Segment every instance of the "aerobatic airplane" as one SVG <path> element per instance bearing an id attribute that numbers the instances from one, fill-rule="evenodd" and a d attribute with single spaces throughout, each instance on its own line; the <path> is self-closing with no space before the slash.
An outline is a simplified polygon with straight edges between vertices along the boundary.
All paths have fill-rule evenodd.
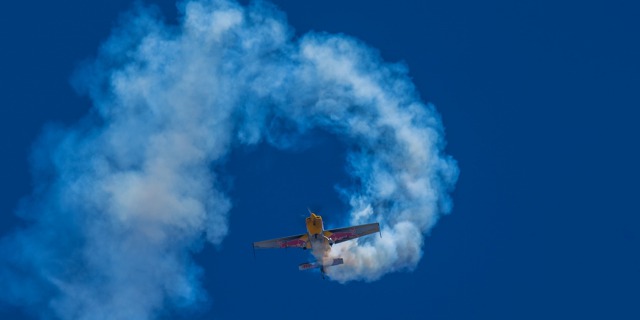
<path id="1" fill-rule="evenodd" d="M 306 218 L 307 233 L 286 237 L 256 242 L 253 243 L 254 250 L 257 248 L 288 248 L 293 247 L 305 250 L 310 249 L 317 260 L 316 262 L 305 263 L 299 264 L 299 270 L 307 270 L 316 268 L 320 268 L 321 272 L 324 277 L 326 267 L 343 264 L 343 258 L 336 258 L 332 260 L 327 257 L 332 245 L 374 233 L 380 231 L 379 223 L 374 223 L 328 230 L 324 230 L 322 217 L 314 213 L 310 212 L 310 216 Z"/>

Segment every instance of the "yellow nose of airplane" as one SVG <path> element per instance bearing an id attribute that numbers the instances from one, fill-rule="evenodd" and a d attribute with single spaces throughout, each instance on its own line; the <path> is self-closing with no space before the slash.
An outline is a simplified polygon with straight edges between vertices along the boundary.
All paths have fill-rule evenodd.
<path id="1" fill-rule="evenodd" d="M 309 217 L 306 218 L 306 222 L 308 233 L 312 235 L 321 233 L 323 229 L 322 219 L 321 216 L 314 214 L 316 213 L 311 213 Z"/>

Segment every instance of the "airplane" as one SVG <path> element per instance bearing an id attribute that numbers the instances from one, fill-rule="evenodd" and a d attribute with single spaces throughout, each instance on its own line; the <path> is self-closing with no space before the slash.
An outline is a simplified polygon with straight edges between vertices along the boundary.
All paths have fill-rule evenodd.
<path id="1" fill-rule="evenodd" d="M 320 268 L 323 279 L 325 274 L 325 268 L 342 264 L 344 262 L 342 258 L 336 258 L 332 260 L 328 257 L 329 251 L 334 244 L 354 239 L 380 231 L 379 223 L 373 223 L 329 230 L 324 230 L 322 217 L 310 211 L 310 215 L 305 219 L 306 223 L 307 233 L 269 240 L 254 242 L 253 245 L 255 256 L 255 248 L 301 248 L 304 250 L 311 250 L 317 261 L 299 264 L 299 270 L 307 270 Z"/>

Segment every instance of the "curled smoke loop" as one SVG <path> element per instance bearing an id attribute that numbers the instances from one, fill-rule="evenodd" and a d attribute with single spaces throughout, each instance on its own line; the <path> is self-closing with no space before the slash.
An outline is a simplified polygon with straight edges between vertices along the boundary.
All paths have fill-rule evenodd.
<path id="1" fill-rule="evenodd" d="M 329 277 L 341 282 L 360 280 L 373 281 L 392 271 L 414 269 L 421 257 L 424 237 L 441 214 L 451 211 L 450 193 L 458 176 L 456 161 L 444 154 L 443 126 L 433 106 L 421 103 L 403 65 L 384 63 L 376 52 L 353 38 L 312 32 L 296 39 L 281 13 L 261 1 L 246 8 L 227 0 L 211 1 L 188 1 L 181 3 L 182 16 L 178 26 L 166 25 L 153 9 L 139 8 L 131 13 L 101 48 L 98 57 L 79 71 L 76 84 L 93 99 L 94 107 L 85 119 L 71 128 L 49 128 L 38 142 L 33 157 L 36 190 L 23 203 L 18 213 L 32 224 L 1 240 L 0 280 L 7 285 L 1 299 L 23 306 L 47 306 L 52 314 L 63 319 L 140 319 L 154 317 L 168 305 L 174 308 L 189 307 L 207 299 L 198 279 L 201 272 L 190 257 L 203 235 L 213 244 L 220 244 L 227 233 L 227 216 L 232 203 L 217 186 L 212 164 L 221 162 L 234 146 L 266 142 L 283 149 L 296 145 L 295 137 L 316 127 L 341 137 L 349 147 L 348 170 L 359 183 L 339 191 L 351 203 L 350 223 L 381 222 L 384 238 L 373 237 L 334 246 L 333 255 L 344 258 L 346 266 L 330 269 Z"/>

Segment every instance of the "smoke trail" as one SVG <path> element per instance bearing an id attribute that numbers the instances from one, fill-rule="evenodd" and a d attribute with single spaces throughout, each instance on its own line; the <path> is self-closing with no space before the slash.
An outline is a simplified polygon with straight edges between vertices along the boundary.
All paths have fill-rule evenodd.
<path id="1" fill-rule="evenodd" d="M 233 146 L 266 142 L 281 148 L 294 147 L 301 134 L 316 127 L 341 137 L 349 149 L 349 171 L 358 183 L 340 190 L 351 206 L 351 223 L 381 222 L 385 237 L 336 245 L 333 254 L 344 258 L 346 266 L 330 269 L 330 277 L 342 282 L 358 279 L 372 281 L 391 271 L 413 269 L 420 260 L 424 234 L 434 225 L 439 215 L 451 211 L 449 193 L 459 174 L 454 160 L 443 154 L 444 141 L 441 121 L 432 106 L 421 103 L 403 65 L 383 63 L 376 52 L 352 38 L 313 32 L 295 40 L 282 14 L 265 3 L 258 3 L 246 8 L 229 1 L 191 1 L 181 3 L 182 16 L 179 26 L 167 26 L 152 8 L 137 8 L 102 47 L 98 58 L 79 71 L 76 84 L 94 100 L 91 114 L 72 128 L 48 128 L 32 155 L 36 188 L 31 196 L 23 202 L 19 213 L 32 224 L 1 241 L 0 281 L 7 286 L 1 298 L 17 305 L 51 308 L 43 311 L 65 319 L 140 319 L 156 317 L 166 308 L 192 307 L 207 298 L 197 279 L 202 272 L 189 256 L 200 247 L 203 236 L 212 244 L 220 244 L 227 232 L 227 215 L 232 204 L 216 185 L 215 164 L 221 164 Z"/>

